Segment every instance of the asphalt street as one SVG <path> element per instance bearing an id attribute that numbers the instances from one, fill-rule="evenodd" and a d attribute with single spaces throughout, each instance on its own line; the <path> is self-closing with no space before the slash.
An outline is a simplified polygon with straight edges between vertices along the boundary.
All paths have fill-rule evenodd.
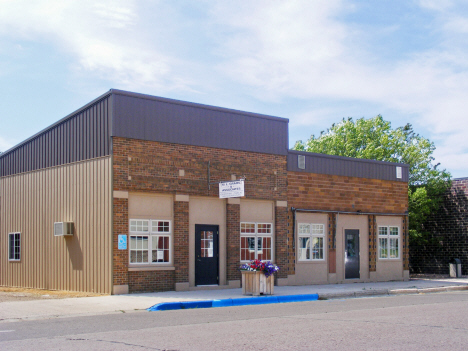
<path id="1" fill-rule="evenodd" d="M 148 350 L 320 350 L 328 349 L 369 350 L 466 350 L 468 343 L 468 291 L 372 297 L 282 304 L 153 312 L 140 311 L 100 315 L 17 321 L 0 323 L 0 349 L 5 350 Z"/>

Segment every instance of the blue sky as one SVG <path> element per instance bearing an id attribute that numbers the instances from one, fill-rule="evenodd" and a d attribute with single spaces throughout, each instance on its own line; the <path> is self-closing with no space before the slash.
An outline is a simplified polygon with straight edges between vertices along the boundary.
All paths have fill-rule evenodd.
<path id="1" fill-rule="evenodd" d="M 416 131 L 434 142 L 436 160 L 455 177 L 468 177 L 468 2 L 459 0 L 325 1 L 264 0 L 260 1 L 148 1 L 114 0 L 110 1 L 0 0 L 0 103 L 1 109 L 0 150 L 5 150 L 44 128 L 112 88 L 290 118 L 290 144 L 316 135 L 344 117 L 367 118 L 380 114 L 395 127 L 411 123 Z"/>

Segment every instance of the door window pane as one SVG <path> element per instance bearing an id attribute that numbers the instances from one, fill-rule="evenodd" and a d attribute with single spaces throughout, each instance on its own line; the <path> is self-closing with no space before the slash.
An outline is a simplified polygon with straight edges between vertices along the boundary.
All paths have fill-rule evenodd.
<path id="1" fill-rule="evenodd" d="M 202 231 L 201 234 L 201 257 L 213 257 L 213 232 L 211 231 Z"/>
<path id="2" fill-rule="evenodd" d="M 356 257 L 356 239 L 355 241 L 356 237 L 355 235 L 348 234 L 347 237 L 347 257 Z"/>

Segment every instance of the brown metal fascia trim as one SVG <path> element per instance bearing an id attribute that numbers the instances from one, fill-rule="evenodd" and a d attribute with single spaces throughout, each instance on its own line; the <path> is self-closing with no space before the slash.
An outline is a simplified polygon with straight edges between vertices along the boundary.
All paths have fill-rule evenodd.
<path id="1" fill-rule="evenodd" d="M 253 112 L 250 112 L 227 108 L 214 106 L 191 102 L 161 97 L 145 94 L 137 93 L 115 89 L 111 89 L 111 94 L 119 95 L 148 100 L 157 101 L 165 103 L 186 106 L 195 108 L 212 110 L 220 112 L 229 113 L 246 116 L 265 119 L 272 120 L 285 123 L 290 123 L 288 118 L 272 116 Z"/>
<path id="2" fill-rule="evenodd" d="M 387 161 L 383 161 L 361 158 L 351 157 L 335 155 L 327 154 L 323 154 L 311 152 L 288 149 L 288 153 L 292 154 L 301 155 L 312 157 L 340 160 L 345 161 L 363 163 L 375 164 L 384 165 L 404 167 L 409 169 L 409 165 L 405 163 Z"/>

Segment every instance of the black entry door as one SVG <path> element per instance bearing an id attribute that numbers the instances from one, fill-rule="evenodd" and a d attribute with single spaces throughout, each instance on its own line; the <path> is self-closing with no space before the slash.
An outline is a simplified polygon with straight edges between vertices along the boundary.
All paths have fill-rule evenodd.
<path id="1" fill-rule="evenodd" d="M 195 285 L 219 285 L 218 262 L 218 231 L 219 227 L 214 225 L 195 225 Z"/>
<path id="2" fill-rule="evenodd" d="M 359 230 L 355 229 L 345 229 L 345 279 L 360 279 L 360 274 L 359 235 Z"/>

